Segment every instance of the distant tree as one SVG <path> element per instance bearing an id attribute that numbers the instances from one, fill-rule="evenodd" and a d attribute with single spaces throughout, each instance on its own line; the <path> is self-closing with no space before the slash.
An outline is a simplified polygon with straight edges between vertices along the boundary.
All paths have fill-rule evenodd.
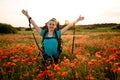
<path id="1" fill-rule="evenodd" d="M 112 29 L 119 29 L 120 31 L 120 23 L 119 25 L 113 26 Z"/>
<path id="2" fill-rule="evenodd" d="M 117 25 L 116 23 L 102 23 L 100 24 L 93 24 L 94 27 L 100 27 L 98 28 L 102 27 L 100 28 L 105 27 L 111 27 Z"/>
<path id="3" fill-rule="evenodd" d="M 34 30 L 30 28 L 26 28 L 25 31 L 32 31 Z"/>
<path id="4" fill-rule="evenodd" d="M 18 32 L 18 30 L 11 25 L 10 24 L 0 23 L 0 33 L 5 34 L 13 33 L 14 34 Z"/>
<path id="5" fill-rule="evenodd" d="M 68 19 L 67 21 L 66 19 L 64 25 L 68 25 L 69 23 Z"/>
<path id="6" fill-rule="evenodd" d="M 60 25 L 60 28 L 62 28 L 69 24 L 69 21 L 67 20 L 66 19 L 63 25 Z"/>

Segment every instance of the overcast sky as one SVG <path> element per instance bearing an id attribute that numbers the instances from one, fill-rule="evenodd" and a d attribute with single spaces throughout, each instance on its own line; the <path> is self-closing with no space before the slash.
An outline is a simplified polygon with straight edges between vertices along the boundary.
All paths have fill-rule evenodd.
<path id="1" fill-rule="evenodd" d="M 20 27 L 21 26 L 23 27 L 28 26 L 28 22 L 27 19 L 21 12 L 22 9 L 28 10 L 28 11 L 30 15 L 35 21 L 39 26 L 43 26 L 48 20 L 54 17 L 61 23 L 59 24 L 64 24 L 65 20 L 69 20 L 69 22 L 71 22 L 77 18 L 79 17 L 79 15 L 86 17 L 84 18 L 86 19 L 82 21 L 77 24 L 87 24 L 104 23 L 120 23 L 120 0 L 0 0 L 0 22 L 3 23 L 7 23 L 12 25 L 16 27 Z"/>

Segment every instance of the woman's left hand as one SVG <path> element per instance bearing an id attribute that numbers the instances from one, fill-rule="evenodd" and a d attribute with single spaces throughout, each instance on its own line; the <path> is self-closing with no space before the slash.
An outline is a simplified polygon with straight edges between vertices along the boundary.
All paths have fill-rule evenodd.
<path id="1" fill-rule="evenodd" d="M 80 15 L 78 19 L 77 20 L 79 21 L 84 20 L 84 17 Z"/>

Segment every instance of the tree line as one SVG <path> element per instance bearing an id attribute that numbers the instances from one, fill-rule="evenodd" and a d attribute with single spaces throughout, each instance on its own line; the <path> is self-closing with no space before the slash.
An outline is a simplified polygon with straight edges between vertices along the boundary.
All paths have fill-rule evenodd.
<path id="1" fill-rule="evenodd" d="M 22 27 L 13 27 L 12 25 L 4 23 L 0 23 L 0 34 L 7 34 L 11 33 L 14 34 L 18 32 L 19 31 L 23 30 L 27 31 L 31 31 L 31 29 L 30 28 Z M 120 31 L 120 24 L 112 23 L 100 23 L 102 24 L 97 24 L 83 25 L 75 25 L 76 27 L 76 29 L 81 29 L 79 28 L 86 29 L 92 29 L 101 28 L 110 27 L 112 29 L 119 29 Z M 59 23 L 59 27 L 60 29 L 67 25 L 68 24 L 60 25 Z M 43 26 L 43 30 L 44 28 L 46 26 Z M 70 28 L 72 29 L 75 27 Z M 32 28 L 32 30 L 33 30 L 33 29 Z"/>

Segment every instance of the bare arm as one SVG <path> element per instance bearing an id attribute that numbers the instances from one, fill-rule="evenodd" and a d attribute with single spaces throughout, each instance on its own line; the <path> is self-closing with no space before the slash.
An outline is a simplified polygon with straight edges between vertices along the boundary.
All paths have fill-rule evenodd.
<path id="1" fill-rule="evenodd" d="M 77 19 L 71 23 L 70 23 L 61 30 L 62 35 L 65 31 L 66 31 L 73 26 L 78 22 L 84 19 L 84 17 L 79 16 L 79 18 Z"/>
<path id="2" fill-rule="evenodd" d="M 31 22 L 35 29 L 40 33 L 41 33 L 41 28 L 36 24 L 32 18 L 31 18 L 30 22 Z M 27 11 L 26 10 L 22 10 L 22 12 L 29 20 L 30 17 Z"/>

